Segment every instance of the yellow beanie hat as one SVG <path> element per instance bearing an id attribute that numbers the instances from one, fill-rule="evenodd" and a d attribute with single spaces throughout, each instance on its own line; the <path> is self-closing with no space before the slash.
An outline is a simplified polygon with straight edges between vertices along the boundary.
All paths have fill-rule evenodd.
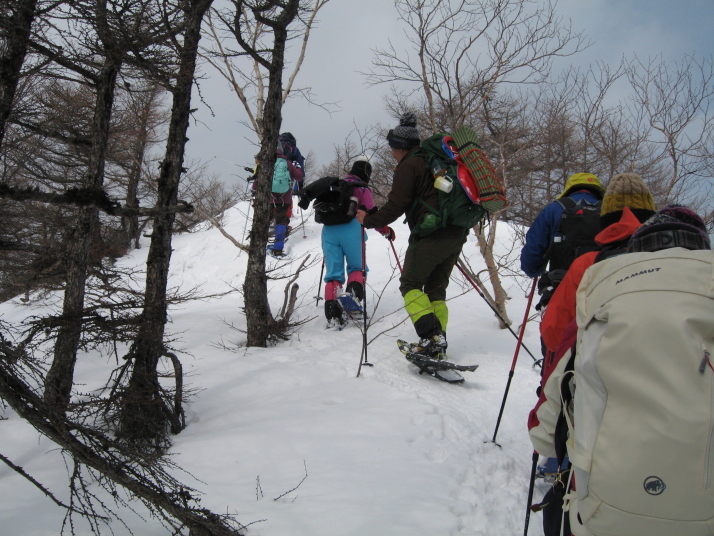
<path id="1" fill-rule="evenodd" d="M 589 173 L 578 173 L 569 177 L 566 182 L 564 190 L 557 198 L 558 199 L 565 197 L 573 189 L 580 187 L 596 191 L 603 195 L 605 191 L 596 175 Z"/>

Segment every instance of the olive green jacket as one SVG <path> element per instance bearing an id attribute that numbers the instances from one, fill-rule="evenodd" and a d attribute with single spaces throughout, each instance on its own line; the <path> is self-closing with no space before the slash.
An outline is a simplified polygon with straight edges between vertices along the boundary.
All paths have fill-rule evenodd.
<path id="1" fill-rule="evenodd" d="M 376 212 L 365 217 L 363 224 L 365 228 L 379 228 L 391 224 L 403 215 L 408 214 L 407 222 L 411 230 L 419 221 L 427 209 L 420 203 L 409 213 L 417 196 L 438 210 L 439 205 L 438 192 L 433 185 L 433 176 L 427 168 L 424 158 L 417 153 L 421 147 L 414 147 L 396 166 L 394 173 L 392 187 L 387 197 L 387 202 Z"/>
<path id="2" fill-rule="evenodd" d="M 424 158 L 418 154 L 421 148 L 418 146 L 411 150 L 396 166 L 394 174 L 392 188 L 387 197 L 387 203 L 376 212 L 365 217 L 363 224 L 365 228 L 379 228 L 389 225 L 403 215 L 407 215 L 407 223 L 411 231 L 421 221 L 428 208 L 415 199 L 419 198 L 433 208 L 439 211 L 439 192 L 434 186 L 434 178 L 432 174 L 427 168 Z M 436 240 L 452 237 L 465 237 L 465 228 L 453 225 L 448 225 L 435 231 L 429 235 L 429 239 Z"/>

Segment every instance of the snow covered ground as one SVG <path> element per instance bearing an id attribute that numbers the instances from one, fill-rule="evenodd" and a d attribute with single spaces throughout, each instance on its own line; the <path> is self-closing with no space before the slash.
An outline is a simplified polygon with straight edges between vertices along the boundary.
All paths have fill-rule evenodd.
<path id="1" fill-rule="evenodd" d="M 248 536 L 484 536 L 523 534 L 532 452 L 526 425 L 527 413 L 535 403 L 539 374 L 530 355 L 521 349 L 496 440 L 500 449 L 492 441 L 517 342 L 511 331 L 498 329 L 498 322 L 485 302 L 456 270 L 449 288 L 449 355 L 456 363 L 481 365 L 477 372 L 464 372 L 465 384 L 450 385 L 419 374 L 397 349 L 396 339 L 415 340 L 413 329 L 403 310 L 394 255 L 388 242 L 374 231 L 368 231 L 368 310 L 379 304 L 368 331 L 368 359 L 374 366 L 360 368 L 362 333 L 354 324 L 341 331 L 325 330 L 322 301 L 316 306 L 320 285 L 320 228 L 305 211 L 305 229 L 296 229 L 287 245 L 294 265 L 307 253 L 317 260 L 297 281 L 300 286 L 297 318 L 310 320 L 288 341 L 271 348 L 223 348 L 241 342 L 243 335 L 228 326 L 245 327 L 241 297 L 237 292 L 223 298 L 189 303 L 172 310 L 169 331 L 177 336 L 188 388 L 198 391 L 186 408 L 188 428 L 173 438 L 172 461 L 187 471 L 176 476 L 204 493 L 202 504 L 216 512 L 234 514 Z M 215 229 L 174 237 L 170 284 L 187 288 L 198 285 L 205 294 L 242 286 L 247 258 Z M 60 499 L 67 501 L 67 464 L 55 447 L 7 408 L 0 408 L 0 452 L 36 478 Z M 0 463 L 0 536 L 46 536 L 59 534 L 64 512 L 19 475 Z M 128 527 L 115 520 L 102 534 L 155 536 L 168 534 L 157 520 L 118 510 Z M 90 388 L 102 382 L 115 359 L 95 353 L 80 357 L 75 381 Z M 517 334 L 524 315 L 530 281 L 507 278 L 503 281 L 511 298 L 507 308 Z M 246 203 L 229 210 L 224 228 L 238 239 L 244 236 Z M 18 302 L 0 304 L 0 316 L 9 321 L 42 311 Z M 539 356 L 538 325 L 530 322 L 523 342 L 534 355 Z M 484 267 L 473 235 L 463 250 L 476 271 Z M 281 306 L 286 278 L 270 282 L 272 309 Z M 143 265 L 149 243 L 120 261 L 124 265 Z M 408 230 L 398 222 L 393 226 L 397 234 L 396 249 L 401 255 L 407 246 Z M 498 250 L 511 249 L 513 240 L 508 226 L 500 223 Z M 542 535 L 540 513 L 530 518 L 530 535 Z M 533 499 L 540 500 L 548 486 L 539 480 Z M 77 525 L 76 534 L 92 534 L 87 526 Z M 291 224 L 298 225 L 302 216 L 297 208 Z"/>

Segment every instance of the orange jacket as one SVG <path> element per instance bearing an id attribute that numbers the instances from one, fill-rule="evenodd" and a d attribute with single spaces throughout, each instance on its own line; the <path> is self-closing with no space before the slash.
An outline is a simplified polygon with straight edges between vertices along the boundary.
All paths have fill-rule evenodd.
<path id="1" fill-rule="evenodd" d="M 595 261 L 598 251 L 587 252 L 574 260 L 563 279 L 556 289 L 547 307 L 540 326 L 542 339 L 549 350 L 555 351 L 558 347 L 566 327 L 575 318 L 576 306 L 576 292 L 585 272 Z M 619 221 L 605 228 L 594 238 L 599 247 L 627 239 L 640 227 L 641 223 L 628 207 L 625 207 Z"/>

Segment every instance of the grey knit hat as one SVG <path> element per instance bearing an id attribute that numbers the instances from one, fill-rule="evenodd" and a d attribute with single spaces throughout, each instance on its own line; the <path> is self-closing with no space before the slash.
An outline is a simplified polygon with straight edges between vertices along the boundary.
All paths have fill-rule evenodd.
<path id="1" fill-rule="evenodd" d="M 389 131 L 387 138 L 390 147 L 397 149 L 401 149 L 408 150 L 420 144 L 419 132 L 416 127 L 417 123 L 417 119 L 415 114 L 411 112 L 406 112 L 401 116 L 399 126 Z"/>

